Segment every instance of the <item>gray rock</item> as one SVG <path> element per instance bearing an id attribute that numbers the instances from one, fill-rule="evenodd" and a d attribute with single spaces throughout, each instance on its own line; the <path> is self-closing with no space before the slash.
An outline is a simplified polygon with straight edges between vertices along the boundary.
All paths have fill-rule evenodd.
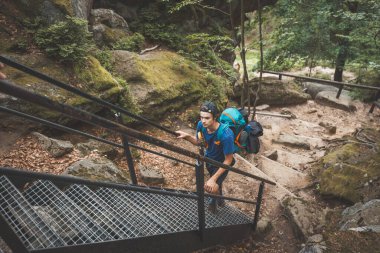
<path id="1" fill-rule="evenodd" d="M 321 234 L 317 234 L 315 235 L 314 235 L 308 238 L 307 242 L 310 243 L 321 243 L 323 240 L 323 236 Z"/>
<path id="2" fill-rule="evenodd" d="M 276 140 L 272 140 L 277 143 L 282 144 L 293 147 L 307 149 L 305 150 L 310 150 L 311 148 L 311 146 L 309 142 L 304 138 L 300 136 L 290 135 L 291 134 L 281 133 Z"/>
<path id="3" fill-rule="evenodd" d="M 280 112 L 280 114 L 285 115 L 290 115 L 292 119 L 296 119 L 298 117 L 288 109 L 284 108 L 282 108 Z"/>
<path id="4" fill-rule="evenodd" d="M 320 104 L 330 106 L 339 109 L 347 111 L 355 111 L 356 109 L 355 105 L 352 103 L 352 99 L 348 95 L 342 94 L 340 96 L 338 100 L 336 97 L 336 92 L 332 91 L 321 91 L 323 92 L 319 92 L 315 98 L 316 102 Z"/>
<path id="5" fill-rule="evenodd" d="M 326 248 L 325 246 L 320 245 L 316 244 L 318 245 L 307 245 L 302 249 L 298 252 L 301 253 L 323 253 Z"/>
<path id="6" fill-rule="evenodd" d="M 285 199 L 282 203 L 289 218 L 295 233 L 300 239 L 304 240 L 309 237 L 315 234 L 315 232 L 319 229 L 325 224 L 325 220 L 326 210 L 321 209 L 320 205 L 314 202 L 310 202 L 296 198 L 290 197 Z M 313 238 L 309 240 L 317 240 L 320 238 Z"/>
<path id="7" fill-rule="evenodd" d="M 125 183 L 129 183 L 130 181 L 129 173 L 119 169 L 114 163 L 109 160 L 105 158 L 87 158 L 76 162 L 69 166 L 63 174 L 66 175 L 70 175 L 83 178 L 94 180 L 103 181 L 107 181 Z"/>
<path id="8" fill-rule="evenodd" d="M 66 238 L 69 239 L 77 237 L 75 236 L 80 236 L 78 231 L 72 226 L 68 226 L 63 219 L 52 218 L 58 216 L 53 212 L 55 211 L 51 210 L 49 206 L 33 206 L 33 208 L 38 214 L 45 223 L 56 233 L 62 238 Z"/>
<path id="9" fill-rule="evenodd" d="M 264 104 L 263 105 L 257 106 L 256 107 L 257 110 L 260 111 L 265 110 L 271 107 L 269 106 L 271 105 Z"/>
<path id="10" fill-rule="evenodd" d="M 128 30 L 128 25 L 124 18 L 119 15 L 112 10 L 110 9 L 92 9 L 91 12 L 91 21 L 92 25 L 103 24 L 111 28 L 119 28 Z"/>
<path id="11" fill-rule="evenodd" d="M 262 218 L 258 221 L 255 233 L 263 237 L 267 234 L 272 230 L 272 224 L 269 218 Z"/>
<path id="12" fill-rule="evenodd" d="M 331 135 L 336 133 L 337 127 L 327 122 L 319 122 L 319 125 L 325 128 L 328 132 L 328 134 L 332 134 Z"/>
<path id="13" fill-rule="evenodd" d="M 347 230 L 358 232 L 371 232 L 380 233 L 380 225 L 370 225 L 372 226 L 368 226 L 352 228 L 351 228 Z"/>
<path id="14" fill-rule="evenodd" d="M 115 147 L 105 143 L 94 140 L 90 140 L 90 141 L 83 143 L 77 143 L 76 147 L 83 155 L 87 155 L 94 151 L 106 157 L 111 160 L 117 157 L 118 153 L 117 149 Z"/>
<path id="15" fill-rule="evenodd" d="M 94 0 L 72 0 L 73 9 L 74 9 L 75 16 L 83 19 L 87 19 L 88 18 L 92 8 Z"/>
<path id="16" fill-rule="evenodd" d="M 54 157 L 60 157 L 72 151 L 74 147 L 69 141 L 64 141 L 51 138 L 48 137 L 36 132 L 32 133 L 38 140 L 42 147 L 47 151 Z"/>
<path id="17" fill-rule="evenodd" d="M 145 183 L 158 184 L 163 184 L 164 182 L 164 178 L 161 172 L 159 172 L 157 168 L 150 168 L 140 165 L 138 166 L 141 178 Z"/>
<path id="18" fill-rule="evenodd" d="M 271 150 L 264 152 L 263 155 L 268 158 L 275 161 L 278 159 L 278 154 L 277 150 Z"/>
<path id="19" fill-rule="evenodd" d="M 315 98 L 319 92 L 324 91 L 330 91 L 335 92 L 335 95 L 338 91 L 338 88 L 334 87 L 335 86 L 326 85 L 318 83 L 308 82 L 306 82 L 303 84 L 307 92 L 314 100 Z"/>
<path id="20" fill-rule="evenodd" d="M 380 199 L 374 199 L 364 204 L 362 203 L 357 203 L 353 206 L 346 208 L 342 213 L 342 217 L 340 223 L 340 230 L 347 230 L 352 228 L 365 227 L 371 228 L 371 226 L 380 226 Z M 378 229 L 378 227 L 372 227 L 374 230 Z"/>
<path id="21" fill-rule="evenodd" d="M 53 24 L 57 22 L 62 21 L 65 19 L 66 13 L 59 8 L 50 1 L 45 0 L 45 1 L 42 2 L 39 8 L 40 17 L 49 24 Z"/>

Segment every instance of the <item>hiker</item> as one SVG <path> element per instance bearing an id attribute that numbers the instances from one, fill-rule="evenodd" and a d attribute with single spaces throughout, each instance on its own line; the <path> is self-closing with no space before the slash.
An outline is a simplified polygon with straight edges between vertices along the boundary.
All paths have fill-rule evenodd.
<path id="1" fill-rule="evenodd" d="M 217 140 L 218 128 L 222 126 L 217 120 L 218 116 L 218 112 L 217 108 L 213 102 L 207 101 L 200 107 L 200 120 L 197 126 L 197 133 L 195 137 L 183 131 L 176 131 L 178 137 L 186 140 L 195 145 L 199 145 L 203 141 L 206 148 L 205 156 L 209 158 L 227 165 L 234 165 L 234 160 L 233 156 L 234 150 L 234 135 L 231 129 L 225 128 L 220 137 L 220 140 Z M 228 174 L 228 170 L 206 163 L 206 167 L 210 175 L 210 179 L 208 179 L 204 186 L 205 190 L 210 193 L 222 195 L 222 184 Z M 216 205 L 223 206 L 225 200 L 212 198 L 209 204 L 209 210 L 213 213 L 215 213 L 217 209 Z"/>
<path id="2" fill-rule="evenodd" d="M 0 79 L 5 79 L 6 77 L 6 75 L 0 71 Z M 1 70 L 4 66 L 4 64 L 0 62 L 0 68 Z"/>

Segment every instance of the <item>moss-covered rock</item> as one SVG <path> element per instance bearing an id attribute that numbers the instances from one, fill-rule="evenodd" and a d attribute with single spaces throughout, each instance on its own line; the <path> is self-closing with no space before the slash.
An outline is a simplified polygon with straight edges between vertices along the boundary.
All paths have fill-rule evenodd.
<path id="1" fill-rule="evenodd" d="M 332 151 L 322 158 L 321 162 L 315 166 L 315 170 L 320 183 L 320 190 L 321 194 L 334 196 L 348 201 L 354 203 L 360 201 L 365 201 L 380 195 L 380 132 L 372 129 L 364 129 L 365 136 L 372 136 L 372 140 L 377 142 L 370 144 L 358 143 L 348 143 Z"/>
<path id="2" fill-rule="evenodd" d="M 210 99 L 221 105 L 227 101 L 227 95 L 228 85 L 225 79 L 206 72 L 200 69 L 199 66 L 174 53 L 166 51 L 156 51 L 141 55 L 125 51 L 113 50 L 114 60 L 114 71 L 129 83 L 131 92 L 142 110 L 144 115 L 152 119 L 159 119 L 166 113 L 180 110 L 192 104 L 196 104 L 201 99 Z"/>
<path id="3" fill-rule="evenodd" d="M 73 68 L 55 62 L 41 55 L 13 55 L 12 58 L 19 62 L 62 82 L 71 84 L 77 87 L 81 90 L 108 101 L 129 108 L 134 108 L 134 103 L 127 86 L 125 82 L 121 84 L 107 71 L 101 66 L 98 60 L 91 56 L 87 57 L 85 61 L 75 64 Z M 62 89 L 58 88 L 39 79 L 18 71 L 12 68 L 6 68 L 5 72 L 12 82 L 34 92 L 44 95 L 58 102 L 64 103 L 87 110 L 92 113 L 96 113 L 100 111 L 101 107 L 86 99 L 68 92 Z M 10 105 L 14 108 L 21 110 L 27 113 L 40 116 L 44 118 L 64 123 L 71 121 L 67 117 L 63 117 L 59 114 L 38 106 L 9 98 L 0 102 Z"/>
<path id="4" fill-rule="evenodd" d="M 257 102 L 258 105 L 262 104 L 275 105 L 281 106 L 282 105 L 291 105 L 305 103 L 309 98 L 310 100 L 310 95 L 303 93 L 301 89 L 295 82 L 291 81 L 282 81 L 275 78 L 267 77 L 263 78 L 261 88 L 259 94 L 259 99 Z M 242 85 L 238 85 L 234 87 L 235 99 L 239 99 L 242 91 Z M 258 84 L 258 80 L 256 77 L 249 85 L 255 91 Z M 250 101 L 253 101 L 252 97 Z"/>

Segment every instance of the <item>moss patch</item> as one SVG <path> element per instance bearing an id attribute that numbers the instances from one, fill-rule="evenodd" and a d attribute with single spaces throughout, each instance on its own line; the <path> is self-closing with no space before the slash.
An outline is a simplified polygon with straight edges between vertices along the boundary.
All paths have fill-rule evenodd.
<path id="1" fill-rule="evenodd" d="M 114 69 L 127 80 L 130 86 L 131 92 L 135 97 L 144 114 L 151 119 L 159 119 L 163 117 L 165 113 L 181 111 L 192 104 L 197 104 L 200 99 L 207 99 L 212 100 L 221 105 L 227 101 L 227 96 L 228 84 L 226 79 L 216 76 L 203 70 L 197 65 L 190 61 L 174 53 L 166 51 L 155 51 L 140 56 L 136 54 L 119 51 L 115 51 L 116 56 L 115 67 Z M 129 67 L 124 70 L 125 66 Z"/>
<path id="2" fill-rule="evenodd" d="M 94 93 L 112 88 L 119 85 L 113 77 L 106 69 L 102 67 L 99 61 L 95 58 L 89 55 L 85 60 L 81 62 L 74 65 L 74 70 L 76 74 L 80 81 L 84 83 L 88 91 Z"/>
<path id="3" fill-rule="evenodd" d="M 354 203 L 360 201 L 365 201 L 380 196 L 380 191 L 379 187 L 380 183 L 380 132 L 372 129 L 365 129 L 361 133 L 377 142 L 371 146 L 361 143 L 349 143 L 335 149 L 322 158 L 321 162 L 314 167 L 315 173 L 320 182 L 320 190 L 321 194 L 334 196 L 348 201 Z"/>
<path id="4" fill-rule="evenodd" d="M 62 11 L 66 14 L 71 15 L 69 16 L 74 16 L 74 12 L 71 0 L 53 0 L 52 2 Z"/>

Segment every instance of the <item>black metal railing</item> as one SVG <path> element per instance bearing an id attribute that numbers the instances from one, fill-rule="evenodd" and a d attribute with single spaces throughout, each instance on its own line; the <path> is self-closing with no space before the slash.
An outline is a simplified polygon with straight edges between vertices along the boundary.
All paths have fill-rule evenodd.
<path id="1" fill-rule="evenodd" d="M 234 201 L 256 205 L 253 226 L 255 229 L 258 219 L 265 182 L 275 186 L 275 182 L 246 172 L 205 157 L 203 153 L 198 154 L 182 148 L 173 145 L 125 126 L 122 122 L 116 122 L 68 105 L 56 102 L 50 99 L 17 86 L 6 80 L 0 80 L 0 92 L 19 98 L 64 114 L 74 119 L 107 129 L 123 136 L 123 144 L 116 143 L 52 122 L 5 107 L 0 107 L 0 111 L 10 113 L 29 120 L 72 133 L 78 134 L 124 149 L 127 159 L 129 154 L 128 164 L 132 175 L 134 172 L 133 163 L 129 147 L 133 147 L 145 151 L 191 166 L 195 166 L 187 161 L 176 158 L 129 143 L 127 137 L 131 137 L 149 143 L 192 159 L 196 159 L 196 177 L 198 209 L 199 227 L 200 236 L 202 239 L 204 235 L 205 223 L 204 196 Z M 260 188 L 258 192 L 257 201 L 251 201 L 223 196 L 204 193 L 204 182 L 203 175 L 205 163 L 211 164 L 239 174 L 245 176 L 261 181 Z M 6 57 L 0 56 L 0 61 L 55 85 L 69 91 L 93 101 L 105 107 L 126 115 L 174 135 L 176 133 L 149 120 L 131 113 L 126 110 L 83 92 L 69 85 L 65 84 L 45 75 L 13 61 Z M 138 186 L 128 186 L 117 184 L 95 182 L 98 184 L 103 184 L 110 187 L 122 188 L 126 187 L 132 190 L 141 191 L 142 188 Z M 169 194 L 158 189 L 151 188 L 143 190 L 161 194 Z M 59 176 L 47 175 L 49 178 L 53 177 L 57 180 L 66 180 L 70 181 L 73 179 Z M 89 185 L 96 183 L 89 180 L 79 179 L 75 182 L 80 182 Z M 172 193 L 176 196 L 181 197 L 190 197 L 185 194 L 176 194 Z M 132 183 L 137 184 L 137 178 L 132 179 Z M 28 176 L 37 176 L 32 173 Z M 8 174 L 13 172 L 6 170 Z"/>
<path id="2" fill-rule="evenodd" d="M 372 113 L 375 106 L 376 100 L 380 98 L 380 87 L 370 86 L 366 85 L 356 84 L 341 82 L 322 79 L 295 75 L 282 72 L 267 71 L 263 71 L 263 73 L 278 75 L 279 76 L 279 80 L 282 80 L 282 76 L 286 76 L 295 78 L 303 80 L 310 81 L 323 84 L 330 85 L 334 86 L 338 88 L 338 91 L 336 97 L 338 100 L 340 96 L 342 91 L 345 86 L 355 88 L 361 89 L 372 90 L 377 92 L 375 96 L 375 101 L 372 105 L 370 111 L 370 113 Z"/>

